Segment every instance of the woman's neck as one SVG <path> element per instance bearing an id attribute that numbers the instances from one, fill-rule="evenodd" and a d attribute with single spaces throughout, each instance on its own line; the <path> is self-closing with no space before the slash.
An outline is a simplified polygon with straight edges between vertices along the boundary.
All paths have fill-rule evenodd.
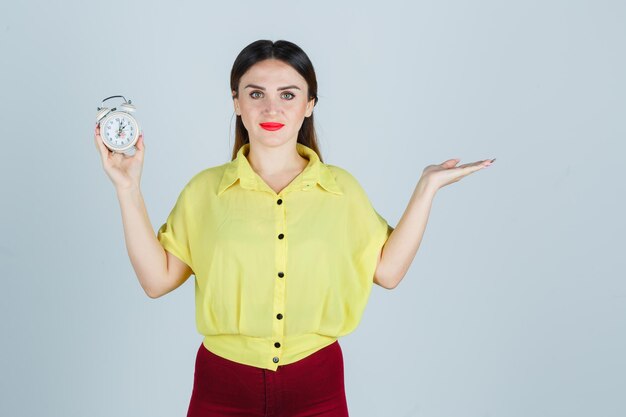
<path id="1" fill-rule="evenodd" d="M 301 172 L 307 165 L 309 161 L 298 153 L 296 147 L 291 143 L 286 143 L 280 146 L 273 147 L 259 146 L 255 146 L 251 143 L 246 157 L 253 170 L 261 176 L 268 177 L 274 177 L 296 172 Z"/>

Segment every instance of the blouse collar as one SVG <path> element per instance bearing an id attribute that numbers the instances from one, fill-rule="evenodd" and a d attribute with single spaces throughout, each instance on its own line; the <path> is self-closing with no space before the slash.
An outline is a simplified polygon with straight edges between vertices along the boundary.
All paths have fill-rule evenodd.
<path id="1" fill-rule="evenodd" d="M 296 148 L 298 153 L 309 161 L 305 169 L 286 187 L 306 191 L 316 188 L 313 186 L 318 182 L 326 191 L 342 195 L 343 193 L 337 184 L 332 173 L 327 165 L 321 162 L 316 152 L 312 149 L 303 144 L 296 142 Z M 245 143 L 238 151 L 235 159 L 228 163 L 219 185 L 217 196 L 221 195 L 224 191 L 238 179 L 241 187 L 248 190 L 269 191 L 274 192 L 257 173 L 253 170 L 246 157 L 249 152 L 250 143 Z"/>

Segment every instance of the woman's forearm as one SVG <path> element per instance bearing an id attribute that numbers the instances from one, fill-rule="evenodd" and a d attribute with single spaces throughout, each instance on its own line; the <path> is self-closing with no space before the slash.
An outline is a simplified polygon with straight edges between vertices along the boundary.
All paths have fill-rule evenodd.
<path id="1" fill-rule="evenodd" d="M 160 244 L 156 237 L 148 216 L 143 197 L 139 188 L 134 188 L 127 190 L 118 190 L 117 194 L 122 214 L 125 240 L 127 250 L 130 260 L 140 284 L 148 296 L 153 297 L 158 286 L 167 276 L 167 260 L 164 248 Z"/>
<path id="2" fill-rule="evenodd" d="M 395 228 L 388 238 L 383 248 L 381 258 L 375 275 L 383 282 L 387 288 L 395 288 L 403 278 L 408 270 L 414 258 L 421 243 L 429 216 L 436 190 L 420 179 L 413 193 L 406 209 Z"/>
<path id="3" fill-rule="evenodd" d="M 375 274 L 379 281 L 384 282 L 386 288 L 395 288 L 403 278 L 410 266 L 420 245 L 425 230 L 433 200 L 438 189 L 459 181 L 466 176 L 483 169 L 493 164 L 495 158 L 468 163 L 457 166 L 460 160 L 456 158 L 447 160 L 440 164 L 432 164 L 425 168 L 412 195 L 408 206 L 395 229 L 390 235 L 383 247 L 380 261 Z"/>

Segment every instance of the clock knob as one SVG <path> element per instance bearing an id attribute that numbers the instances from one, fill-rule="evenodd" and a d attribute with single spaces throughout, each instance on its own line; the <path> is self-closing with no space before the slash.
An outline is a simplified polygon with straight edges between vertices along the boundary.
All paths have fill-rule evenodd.
<path id="1" fill-rule="evenodd" d="M 130 100 L 128 103 L 124 103 L 118 106 L 118 109 L 122 110 L 120 111 L 125 111 L 129 113 L 132 113 L 136 111 L 136 107 L 132 104 L 131 105 Z"/>
<path id="2" fill-rule="evenodd" d="M 100 122 L 100 120 L 104 118 L 110 111 L 110 109 L 105 107 L 98 107 L 98 112 L 96 118 L 96 122 Z"/>

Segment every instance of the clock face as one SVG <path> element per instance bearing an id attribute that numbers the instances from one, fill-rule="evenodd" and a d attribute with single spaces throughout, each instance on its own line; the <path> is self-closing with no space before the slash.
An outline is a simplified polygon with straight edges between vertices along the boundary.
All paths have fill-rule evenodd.
<path id="1" fill-rule="evenodd" d="M 138 134 L 138 127 L 135 120 L 124 113 L 117 113 L 117 112 L 105 118 L 104 123 L 101 127 L 101 135 L 105 141 L 109 143 L 113 147 L 117 149 L 124 149 L 134 142 Z"/>

